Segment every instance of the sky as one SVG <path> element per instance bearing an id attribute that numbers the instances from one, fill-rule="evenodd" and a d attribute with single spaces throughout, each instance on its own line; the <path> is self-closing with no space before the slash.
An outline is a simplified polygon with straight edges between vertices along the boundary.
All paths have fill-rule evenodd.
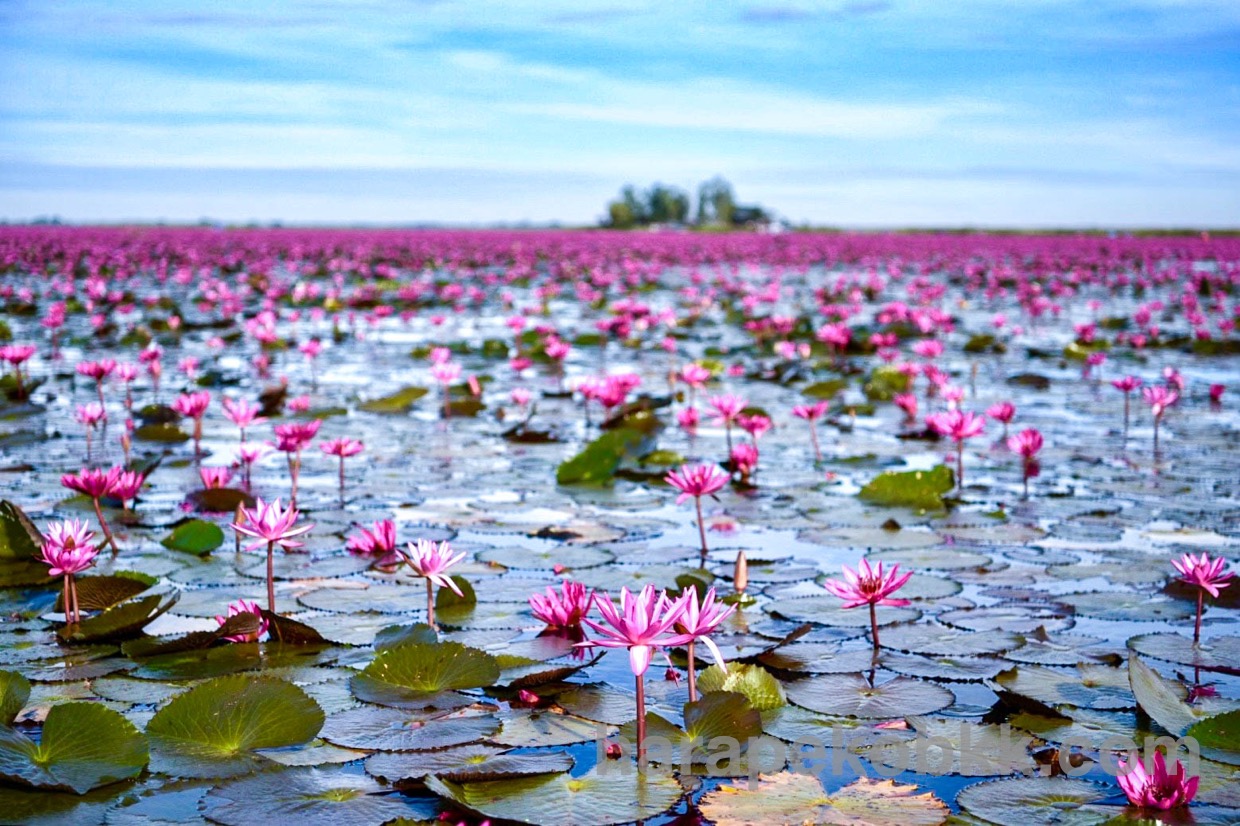
<path id="1" fill-rule="evenodd" d="M 720 174 L 731 182 L 741 203 L 759 203 L 792 222 L 845 227 L 1240 227 L 1240 3 L 1233 0 L 827 0 L 817 2 L 470 0 L 353 0 L 349 2 L 0 0 L 0 221 L 56 216 L 71 222 L 272 222 L 345 225 L 595 223 L 623 184 L 666 183 L 694 192 L 701 181 Z"/>

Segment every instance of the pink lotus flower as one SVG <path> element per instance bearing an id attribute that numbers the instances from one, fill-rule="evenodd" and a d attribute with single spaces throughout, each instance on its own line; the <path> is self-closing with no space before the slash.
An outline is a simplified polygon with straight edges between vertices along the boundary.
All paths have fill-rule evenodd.
<path id="1" fill-rule="evenodd" d="M 89 569 L 93 564 L 98 552 L 92 541 L 94 534 L 84 523 L 75 519 L 48 524 L 41 550 L 40 560 L 49 566 L 49 575 L 54 577 L 77 574 Z"/>
<path id="2" fill-rule="evenodd" d="M 699 411 L 694 407 L 687 407 L 677 412 L 676 416 L 678 425 L 683 429 L 690 431 L 695 430 L 700 423 L 700 418 Z"/>
<path id="3" fill-rule="evenodd" d="M 232 477 L 232 472 L 230 468 L 226 467 L 201 467 L 199 471 L 200 478 L 205 488 L 210 489 L 226 488 Z"/>
<path id="4" fill-rule="evenodd" d="M 173 403 L 172 408 L 178 413 L 194 420 L 193 436 L 196 456 L 201 453 L 200 445 L 202 433 L 202 420 L 210 404 L 210 395 L 206 390 L 180 395 Z"/>
<path id="5" fill-rule="evenodd" d="M 712 418 L 724 425 L 726 438 L 727 449 L 730 455 L 732 447 L 731 429 L 737 418 L 748 405 L 747 399 L 733 394 L 721 394 L 707 399 L 707 404 L 712 410 Z"/>
<path id="6" fill-rule="evenodd" d="M 286 401 L 286 408 L 290 414 L 298 414 L 308 412 L 311 406 L 311 399 L 309 395 L 302 395 L 290 398 Z"/>
<path id="7" fill-rule="evenodd" d="M 1111 384 L 1124 394 L 1124 408 L 1123 431 L 1124 439 L 1126 444 L 1130 415 L 1130 394 L 1142 385 L 1142 380 L 1135 376 L 1129 375 L 1118 379 L 1112 380 Z"/>
<path id="8" fill-rule="evenodd" d="M 398 549 L 405 562 L 415 574 L 426 579 L 428 625 L 437 630 L 434 612 L 433 584 L 448 588 L 458 596 L 463 596 L 461 589 L 445 572 L 465 558 L 464 552 L 453 555 L 449 541 L 437 542 L 419 539 L 416 544 L 409 543 L 405 549 Z"/>
<path id="9" fill-rule="evenodd" d="M 510 393 L 510 401 L 515 405 L 523 408 L 527 406 L 532 399 L 532 394 L 528 389 L 522 388 L 514 388 Z"/>
<path id="10" fill-rule="evenodd" d="M 320 442 L 320 449 L 327 455 L 337 456 L 339 460 L 338 476 L 340 500 L 343 505 L 344 499 L 345 477 L 345 458 L 357 455 L 363 452 L 364 446 L 361 441 L 348 438 L 339 438 Z"/>
<path id="11" fill-rule="evenodd" d="M 222 404 L 225 416 L 240 429 L 242 443 L 246 441 L 246 428 L 268 421 L 265 417 L 259 416 L 261 409 L 257 404 L 251 403 L 244 399 L 236 399 L 224 398 Z"/>
<path id="12" fill-rule="evenodd" d="M 872 636 L 875 658 L 879 650 L 878 626 L 876 615 L 877 606 L 903 607 L 910 604 L 909 600 L 890 597 L 910 579 L 912 572 L 899 574 L 899 565 L 895 564 L 886 572 L 881 561 L 873 569 L 866 559 L 862 558 L 856 571 L 843 565 L 844 580 L 828 579 L 824 584 L 825 589 L 844 600 L 842 608 L 848 609 L 868 604 L 870 612 Z"/>
<path id="13" fill-rule="evenodd" d="M 1195 643 L 1199 642 L 1204 603 L 1204 597 L 1206 593 L 1217 599 L 1220 594 L 1220 589 L 1227 587 L 1234 575 L 1226 570 L 1227 561 L 1220 556 L 1212 560 L 1203 551 L 1199 559 L 1191 554 L 1185 554 L 1178 560 L 1172 560 L 1172 565 L 1179 573 L 1180 581 L 1197 588 L 1197 608 L 1194 638 Z"/>
<path id="14" fill-rule="evenodd" d="M 1028 428 L 1010 437 L 1007 441 L 1008 448 L 1021 456 L 1023 461 L 1023 475 L 1026 497 L 1028 493 L 1028 480 L 1040 474 L 1040 466 L 1035 456 L 1042 449 L 1044 440 L 1042 434 L 1034 428 Z"/>
<path id="15" fill-rule="evenodd" d="M 594 602 L 603 620 L 602 624 L 584 617 L 583 623 L 601 635 L 598 639 L 580 643 L 581 647 L 628 648 L 631 670 L 638 679 L 646 672 L 657 648 L 684 644 L 693 639 L 691 634 L 674 633 L 674 624 L 683 614 L 686 605 L 671 601 L 665 591 L 655 592 L 653 585 L 646 585 L 638 595 L 631 594 L 626 586 L 621 589 L 619 610 L 606 593 L 595 596 Z"/>
<path id="16" fill-rule="evenodd" d="M 66 623 L 80 623 L 80 609 L 77 596 L 75 575 L 87 570 L 94 562 L 99 550 L 93 545 L 93 533 L 80 521 L 75 519 L 49 524 L 41 550 L 40 560 L 49 566 L 49 576 L 63 576 L 63 604 Z"/>
<path id="17" fill-rule="evenodd" d="M 582 583 L 566 580 L 562 582 L 559 595 L 552 586 L 546 588 L 546 596 L 539 594 L 531 595 L 528 600 L 533 615 L 552 629 L 570 629 L 578 628 L 589 611 L 595 595 Z"/>
<path id="18" fill-rule="evenodd" d="M 1225 385 L 1218 383 L 1209 384 L 1209 397 L 1212 404 L 1220 404 L 1225 390 Z"/>
<path id="19" fill-rule="evenodd" d="M 307 422 L 293 422 L 275 426 L 274 431 L 277 438 L 276 449 L 287 454 L 287 461 L 289 470 L 291 490 L 290 501 L 295 506 L 296 501 L 301 463 L 301 452 L 313 440 L 322 424 L 322 420 L 314 420 Z"/>
<path id="20" fill-rule="evenodd" d="M 390 564 L 396 561 L 393 556 L 397 549 L 396 526 L 392 520 L 376 520 L 371 529 L 359 528 L 360 533 L 351 535 L 347 538 L 346 547 L 351 554 L 362 556 L 380 556 L 379 565 Z"/>
<path id="21" fill-rule="evenodd" d="M 678 377 L 681 381 L 690 386 L 691 390 L 704 386 L 711 379 L 711 371 L 708 369 L 696 363 L 691 362 L 682 367 Z"/>
<path id="22" fill-rule="evenodd" d="M 955 443 L 957 454 L 957 489 L 963 490 L 964 483 L 963 466 L 963 441 L 981 434 L 985 426 L 985 418 L 971 412 L 955 410 L 927 416 L 927 423 L 938 433 L 949 438 Z"/>
<path id="23" fill-rule="evenodd" d="M 916 396 L 912 393 L 899 393 L 894 395 L 892 401 L 905 413 L 906 421 L 911 422 L 916 418 L 918 407 L 918 401 Z"/>
<path id="24" fill-rule="evenodd" d="M 1009 402 L 1005 401 L 991 406 L 986 411 L 986 415 L 990 418 L 1003 424 L 1004 428 L 1004 437 L 1006 440 L 1007 432 L 1007 427 L 1013 419 L 1016 412 L 1015 406 Z"/>
<path id="25" fill-rule="evenodd" d="M 236 643 L 252 643 L 257 642 L 269 631 L 269 620 L 263 616 L 262 609 L 256 602 L 242 599 L 229 603 L 226 616 L 215 615 L 215 619 L 220 626 L 224 626 L 229 618 L 244 614 L 252 614 L 257 618 L 258 627 L 254 632 L 231 635 L 225 635 L 222 639 Z"/>
<path id="26" fill-rule="evenodd" d="M 755 445 L 760 437 L 772 428 L 773 424 L 770 418 L 764 415 L 759 414 L 749 415 L 741 414 L 736 420 L 741 429 L 748 433 L 754 441 Z"/>
<path id="27" fill-rule="evenodd" d="M 817 435 L 816 422 L 826 414 L 829 408 L 829 401 L 821 400 L 811 404 L 795 405 L 792 409 L 793 415 L 806 421 L 810 427 L 811 441 L 815 456 L 815 460 L 820 462 L 822 458 L 819 440 Z"/>
<path id="28" fill-rule="evenodd" d="M 751 444 L 738 444 L 733 449 L 730 457 L 732 469 L 739 475 L 742 482 L 748 483 L 757 468 L 760 456 L 757 447 Z"/>
<path id="29" fill-rule="evenodd" d="M 103 515 L 100 503 L 102 498 L 111 494 L 122 472 L 121 467 L 112 467 L 107 471 L 85 468 L 75 474 L 66 474 L 61 477 L 62 485 L 91 498 L 102 531 L 106 539 L 113 549 L 114 554 L 119 553 L 119 548 Z"/>
<path id="30" fill-rule="evenodd" d="M 692 585 L 683 591 L 677 602 L 682 611 L 674 626 L 676 632 L 689 635 L 692 639 L 688 643 L 688 678 L 690 701 L 697 701 L 695 666 L 695 644 L 699 640 L 708 647 L 716 664 L 726 673 L 727 666 L 722 653 L 710 636 L 724 621 L 735 612 L 735 607 L 724 604 L 716 599 L 716 592 L 712 586 L 699 604 L 696 585 Z"/>
<path id="31" fill-rule="evenodd" d="M 912 346 L 912 349 L 915 354 L 923 358 L 930 359 L 934 359 L 941 355 L 944 350 L 944 346 L 940 341 L 932 339 L 926 339 L 915 342 Z"/>
<path id="32" fill-rule="evenodd" d="M 282 510 L 280 499 L 268 504 L 258 497 L 254 508 L 239 507 L 240 519 L 231 525 L 238 534 L 252 537 L 256 540 L 246 546 L 245 550 L 249 551 L 266 545 L 267 559 L 267 576 L 268 610 L 275 614 L 273 553 L 276 544 L 287 551 L 304 545 L 295 539 L 313 529 L 313 524 L 296 525 L 300 513 L 293 504 Z"/>
<path id="33" fill-rule="evenodd" d="M 144 475 L 136 471 L 124 471 L 119 473 L 115 482 L 112 486 L 110 495 L 121 501 L 123 509 L 128 511 L 129 507 L 127 503 L 135 499 L 146 481 Z"/>
<path id="34" fill-rule="evenodd" d="M 1175 391 L 1159 385 L 1142 387 L 1142 396 L 1150 406 L 1154 421 L 1154 449 L 1157 453 L 1159 442 L 1159 429 L 1161 421 L 1167 410 L 1179 400 L 1179 394 Z"/>
<path id="35" fill-rule="evenodd" d="M 1187 778 L 1184 768 L 1177 759 L 1174 763 L 1174 774 L 1168 773 L 1163 753 L 1154 751 L 1152 772 L 1138 758 L 1130 764 L 1121 758 L 1116 763 L 1119 773 L 1116 780 L 1132 805 L 1147 809 L 1164 810 L 1187 806 L 1197 793 L 1199 777 Z"/>

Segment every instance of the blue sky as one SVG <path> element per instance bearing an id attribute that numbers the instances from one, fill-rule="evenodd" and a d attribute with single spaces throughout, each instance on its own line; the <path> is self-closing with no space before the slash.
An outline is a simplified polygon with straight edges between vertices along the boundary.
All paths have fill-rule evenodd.
<path id="1" fill-rule="evenodd" d="M 731 180 L 741 201 L 763 203 L 792 220 L 844 226 L 1240 226 L 1240 2 L 1180 0 L 851 0 L 819 2 L 560 2 L 556 0 L 356 0 L 348 2 L 0 0 L 0 218 L 18 221 L 51 214 L 74 221 L 200 220 L 399 224 L 406 223 L 593 222 L 622 184 L 660 181 L 688 188 L 717 173 Z"/>

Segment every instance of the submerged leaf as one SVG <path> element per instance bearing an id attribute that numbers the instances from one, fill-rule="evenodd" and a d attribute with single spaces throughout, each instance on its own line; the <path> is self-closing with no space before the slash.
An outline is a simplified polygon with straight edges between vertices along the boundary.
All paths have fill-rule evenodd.
<path id="1" fill-rule="evenodd" d="M 146 766 L 148 755 L 147 739 L 121 714 L 97 703 L 72 702 L 55 706 L 48 712 L 38 744 L 13 729 L 0 726 L 0 777 L 20 783 L 42 788 L 66 789 L 82 794 L 94 788 L 135 776 Z"/>

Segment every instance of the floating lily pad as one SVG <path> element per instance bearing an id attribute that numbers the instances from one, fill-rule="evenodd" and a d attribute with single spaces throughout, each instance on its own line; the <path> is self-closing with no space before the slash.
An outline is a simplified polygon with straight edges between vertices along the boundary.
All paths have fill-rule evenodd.
<path id="1" fill-rule="evenodd" d="M 112 576 L 85 576 L 76 578 L 77 598 L 81 611 L 96 611 L 103 610 L 126 600 L 146 590 L 157 582 L 156 578 L 134 572 L 124 571 Z M 57 597 L 54 610 L 63 613 L 63 593 Z"/>
<path id="2" fill-rule="evenodd" d="M 41 788 L 72 790 L 78 794 L 140 774 L 148 761 L 147 739 L 120 714 L 97 703 L 72 702 L 55 706 L 48 712 L 38 744 L 11 728 L 0 727 L 0 776 L 10 781 Z"/>
<path id="3" fill-rule="evenodd" d="M 28 561 L 40 555 L 43 539 L 42 535 L 20 507 L 7 500 L 0 500 L 0 559 Z"/>
<path id="4" fill-rule="evenodd" d="M 239 489 L 229 488 L 208 488 L 189 493 L 188 500 L 200 511 L 211 513 L 235 514 L 237 507 L 243 505 L 249 508 L 256 506 L 255 498 L 247 492 Z M 246 541 L 250 541 L 247 536 Z"/>
<path id="5" fill-rule="evenodd" d="M 1113 795 L 1113 790 L 1095 783 L 1062 777 L 1049 778 L 1022 778 L 984 782 L 962 789 L 956 800 L 964 812 L 1000 826 L 1027 826 L 1031 823 L 1055 823 L 1067 826 L 1090 826 L 1108 821 L 1123 811 L 1117 807 L 1094 805 Z"/>
<path id="6" fill-rule="evenodd" d="M 515 710 L 502 717 L 502 727 L 499 733 L 490 738 L 494 742 L 513 747 L 559 746 L 594 741 L 606 735 L 606 725 L 567 714 L 544 710 Z"/>
<path id="7" fill-rule="evenodd" d="M 0 725 L 9 725 L 25 706 L 29 698 L 31 690 L 30 682 L 20 672 L 0 670 Z"/>
<path id="8" fill-rule="evenodd" d="M 556 472 L 556 483 L 561 485 L 584 484 L 602 484 L 610 481 L 626 456 L 636 457 L 647 452 L 650 445 L 650 428 L 638 429 L 631 427 L 622 427 L 604 433 L 591 442 L 577 455 L 561 463 Z"/>
<path id="9" fill-rule="evenodd" d="M 1187 692 L 1183 685 L 1167 680 L 1143 662 L 1134 654 L 1129 657 L 1128 672 L 1131 688 L 1140 709 L 1156 722 L 1173 735 L 1179 736 L 1190 726 L 1206 715 L 1200 710 L 1189 706 L 1185 700 Z"/>
<path id="10" fill-rule="evenodd" d="M 825 714 L 873 719 L 882 719 L 933 713 L 952 704 L 955 698 L 952 692 L 938 685 L 905 677 L 897 677 L 887 682 L 871 686 L 865 678 L 856 674 L 836 674 L 819 676 L 787 683 L 785 689 L 789 701 L 804 708 Z"/>
<path id="11" fill-rule="evenodd" d="M 499 729 L 499 722 L 492 716 L 469 715 L 463 716 L 458 714 L 430 716 L 395 708 L 378 708 L 370 706 L 347 710 L 328 717 L 321 732 L 322 739 L 346 748 L 388 751 L 417 751 L 435 749 L 475 742 L 491 735 Z"/>
<path id="12" fill-rule="evenodd" d="M 880 636 L 880 644 L 886 648 L 914 653 L 945 656 L 971 656 L 1000 653 L 1020 646 L 1024 640 L 1020 635 L 1004 632 L 977 633 L 927 624 L 899 626 L 889 629 Z"/>
<path id="13" fill-rule="evenodd" d="M 1007 667 L 1002 661 L 990 659 L 943 656 L 885 654 L 879 662 L 882 667 L 903 675 L 935 680 L 954 681 L 978 681 L 992 678 Z"/>
<path id="14" fill-rule="evenodd" d="M 1130 638 L 1127 642 L 1127 647 L 1134 651 L 1157 659 L 1208 670 L 1240 669 L 1240 637 L 1233 636 L 1215 637 L 1194 644 L 1190 638 L 1177 634 L 1162 633 L 1141 635 Z"/>
<path id="15" fill-rule="evenodd" d="M 1038 766 L 1029 750 L 1033 737 L 1007 726 L 974 723 L 966 720 L 911 716 L 906 721 L 917 734 L 916 740 L 880 743 L 860 748 L 859 752 L 876 765 L 914 770 L 920 773 L 936 775 L 953 774 L 968 777 L 987 777 L 1034 773 Z"/>
<path id="16" fill-rule="evenodd" d="M 181 523 L 160 543 L 168 548 L 201 556 L 207 555 L 222 545 L 225 538 L 223 530 L 213 522 L 195 519 Z"/>
<path id="17" fill-rule="evenodd" d="M 120 639 L 135 635 L 174 605 L 179 597 L 179 590 L 171 588 L 166 590 L 157 589 L 146 591 L 131 600 L 114 605 L 94 616 L 83 619 L 80 623 L 65 625 L 57 631 L 58 637 L 66 642 L 81 643 Z"/>
<path id="18" fill-rule="evenodd" d="M 177 444 L 191 440 L 190 434 L 184 432 L 177 424 L 169 423 L 153 423 L 141 425 L 134 430 L 134 438 L 143 441 L 170 444 Z"/>
<path id="19" fill-rule="evenodd" d="M 1050 716 L 1021 712 L 1012 716 L 1009 721 L 1012 727 L 1027 731 L 1045 741 L 1057 744 L 1086 744 L 1093 749 L 1101 749 L 1108 739 L 1124 737 L 1139 745 L 1142 741 L 1135 713 L 1098 712 L 1080 708 L 1067 710 L 1064 716 Z"/>
<path id="20" fill-rule="evenodd" d="M 948 807 L 931 792 L 917 793 L 917 785 L 898 784 L 891 780 L 873 780 L 861 778 L 833 793 L 827 793 L 816 777 L 800 773 L 783 772 L 761 777 L 755 788 L 743 786 L 722 786 L 703 795 L 700 807 L 703 815 L 719 826 L 762 826 L 773 823 L 831 824 L 835 826 L 853 826 L 860 823 L 869 826 L 936 826 L 944 822 L 949 813 Z"/>
<path id="21" fill-rule="evenodd" d="M 940 510 L 943 506 L 942 495 L 951 491 L 956 486 L 953 472 L 945 466 L 940 465 L 932 470 L 921 470 L 900 472 L 890 471 L 881 474 L 865 485 L 859 493 L 860 498 L 880 505 L 906 507 L 922 510 Z"/>
<path id="22" fill-rule="evenodd" d="M 174 698 L 155 714 L 146 727 L 151 743 L 153 768 L 174 775 L 205 778 L 229 777 L 260 769 L 271 763 L 254 750 L 298 745 L 312 739 L 324 724 L 324 715 L 318 705 L 296 686 L 282 680 L 237 675 L 218 678 L 202 684 Z"/>
<path id="23" fill-rule="evenodd" d="M 1097 710 L 1113 710 L 1134 708 L 1136 702 L 1129 688 L 1126 669 L 1096 666 L 1080 663 L 1076 674 L 1038 666 L 1022 666 L 1000 673 L 994 680 L 995 688 L 1031 699 L 1047 707 L 1064 705 Z"/>
<path id="24" fill-rule="evenodd" d="M 1104 592 L 1078 593 L 1054 596 L 1055 601 L 1068 606 L 1078 614 L 1106 620 L 1129 621 L 1172 621 L 1186 619 L 1193 616 L 1193 608 L 1184 603 L 1162 595 L 1145 594 L 1129 591 L 1108 591 Z"/>
<path id="25" fill-rule="evenodd" d="M 358 409 L 369 413 L 392 414 L 400 414 L 409 412 L 417 401 L 429 393 L 429 388 L 418 386 L 408 386 L 389 395 L 360 403 Z"/>
<path id="26" fill-rule="evenodd" d="M 404 817 L 424 817 L 431 820 L 435 815 L 435 807 L 426 804 L 414 805 L 400 797 L 384 794 L 386 790 L 370 778 L 353 774 L 330 773 L 313 769 L 298 769 L 274 773 L 262 773 L 224 783 L 211 790 L 204 799 L 203 808 L 210 821 L 230 826 L 253 826 L 260 823 L 296 823 L 300 826 L 372 826 Z"/>
<path id="27" fill-rule="evenodd" d="M 900 563 L 905 569 L 920 570 L 928 569 L 946 571 L 955 571 L 983 567 L 991 563 L 991 557 L 976 552 L 952 548 L 902 548 L 893 550 L 879 551 L 867 555 L 870 562 L 882 561 L 886 563 Z"/>
<path id="28" fill-rule="evenodd" d="M 1191 725 L 1184 734 L 1195 739 L 1202 748 L 1234 753 L 1236 758 L 1240 758 L 1240 709 L 1202 719 Z M 1236 764 L 1234 759 L 1230 762 Z"/>
<path id="29" fill-rule="evenodd" d="M 477 559 L 482 562 L 502 565 L 509 568 L 551 570 L 557 563 L 571 569 L 584 569 L 606 564 L 614 560 L 615 556 L 608 551 L 599 548 L 558 546 L 541 549 L 517 546 L 486 549 L 477 555 Z"/>
<path id="30" fill-rule="evenodd" d="M 463 807 L 484 816 L 544 826 L 576 826 L 585 822 L 602 826 L 651 818 L 664 812 L 680 799 L 683 790 L 673 776 L 606 766 L 576 777 L 564 773 L 511 779 L 460 783 L 429 777 L 426 782 L 429 789 Z"/>
<path id="31" fill-rule="evenodd" d="M 381 652 L 370 665 L 352 679 L 352 689 L 359 699 L 398 708 L 415 708 L 434 703 L 436 696 L 448 692 L 492 685 L 500 678 L 500 669 L 494 657 L 484 652 L 453 642 L 435 644 L 417 643 L 398 646 Z"/>
<path id="32" fill-rule="evenodd" d="M 481 745 L 471 745 L 426 752 L 410 753 L 406 752 L 374 754 L 365 761 L 366 771 L 373 776 L 389 782 L 420 780 L 428 775 L 432 775 L 461 782 L 468 781 L 491 780 L 569 771 L 573 765 L 573 759 L 565 752 L 510 752 L 496 747 Z"/>
<path id="33" fill-rule="evenodd" d="M 704 695 L 713 692 L 735 692 L 745 697 L 752 708 L 758 711 L 765 711 L 785 705 L 787 701 L 781 684 L 764 669 L 758 665 L 731 663 L 726 673 L 717 665 L 713 665 L 699 673 L 697 679 L 698 690 Z"/>
<path id="34" fill-rule="evenodd" d="M 266 670 L 280 667 L 317 665 L 330 660 L 333 655 L 322 646 L 298 645 L 286 645 L 274 642 L 261 643 L 237 643 L 177 651 L 153 656 L 140 660 L 140 666 L 131 672 L 136 677 L 153 680 L 185 680 L 218 677 L 247 671 Z"/>

